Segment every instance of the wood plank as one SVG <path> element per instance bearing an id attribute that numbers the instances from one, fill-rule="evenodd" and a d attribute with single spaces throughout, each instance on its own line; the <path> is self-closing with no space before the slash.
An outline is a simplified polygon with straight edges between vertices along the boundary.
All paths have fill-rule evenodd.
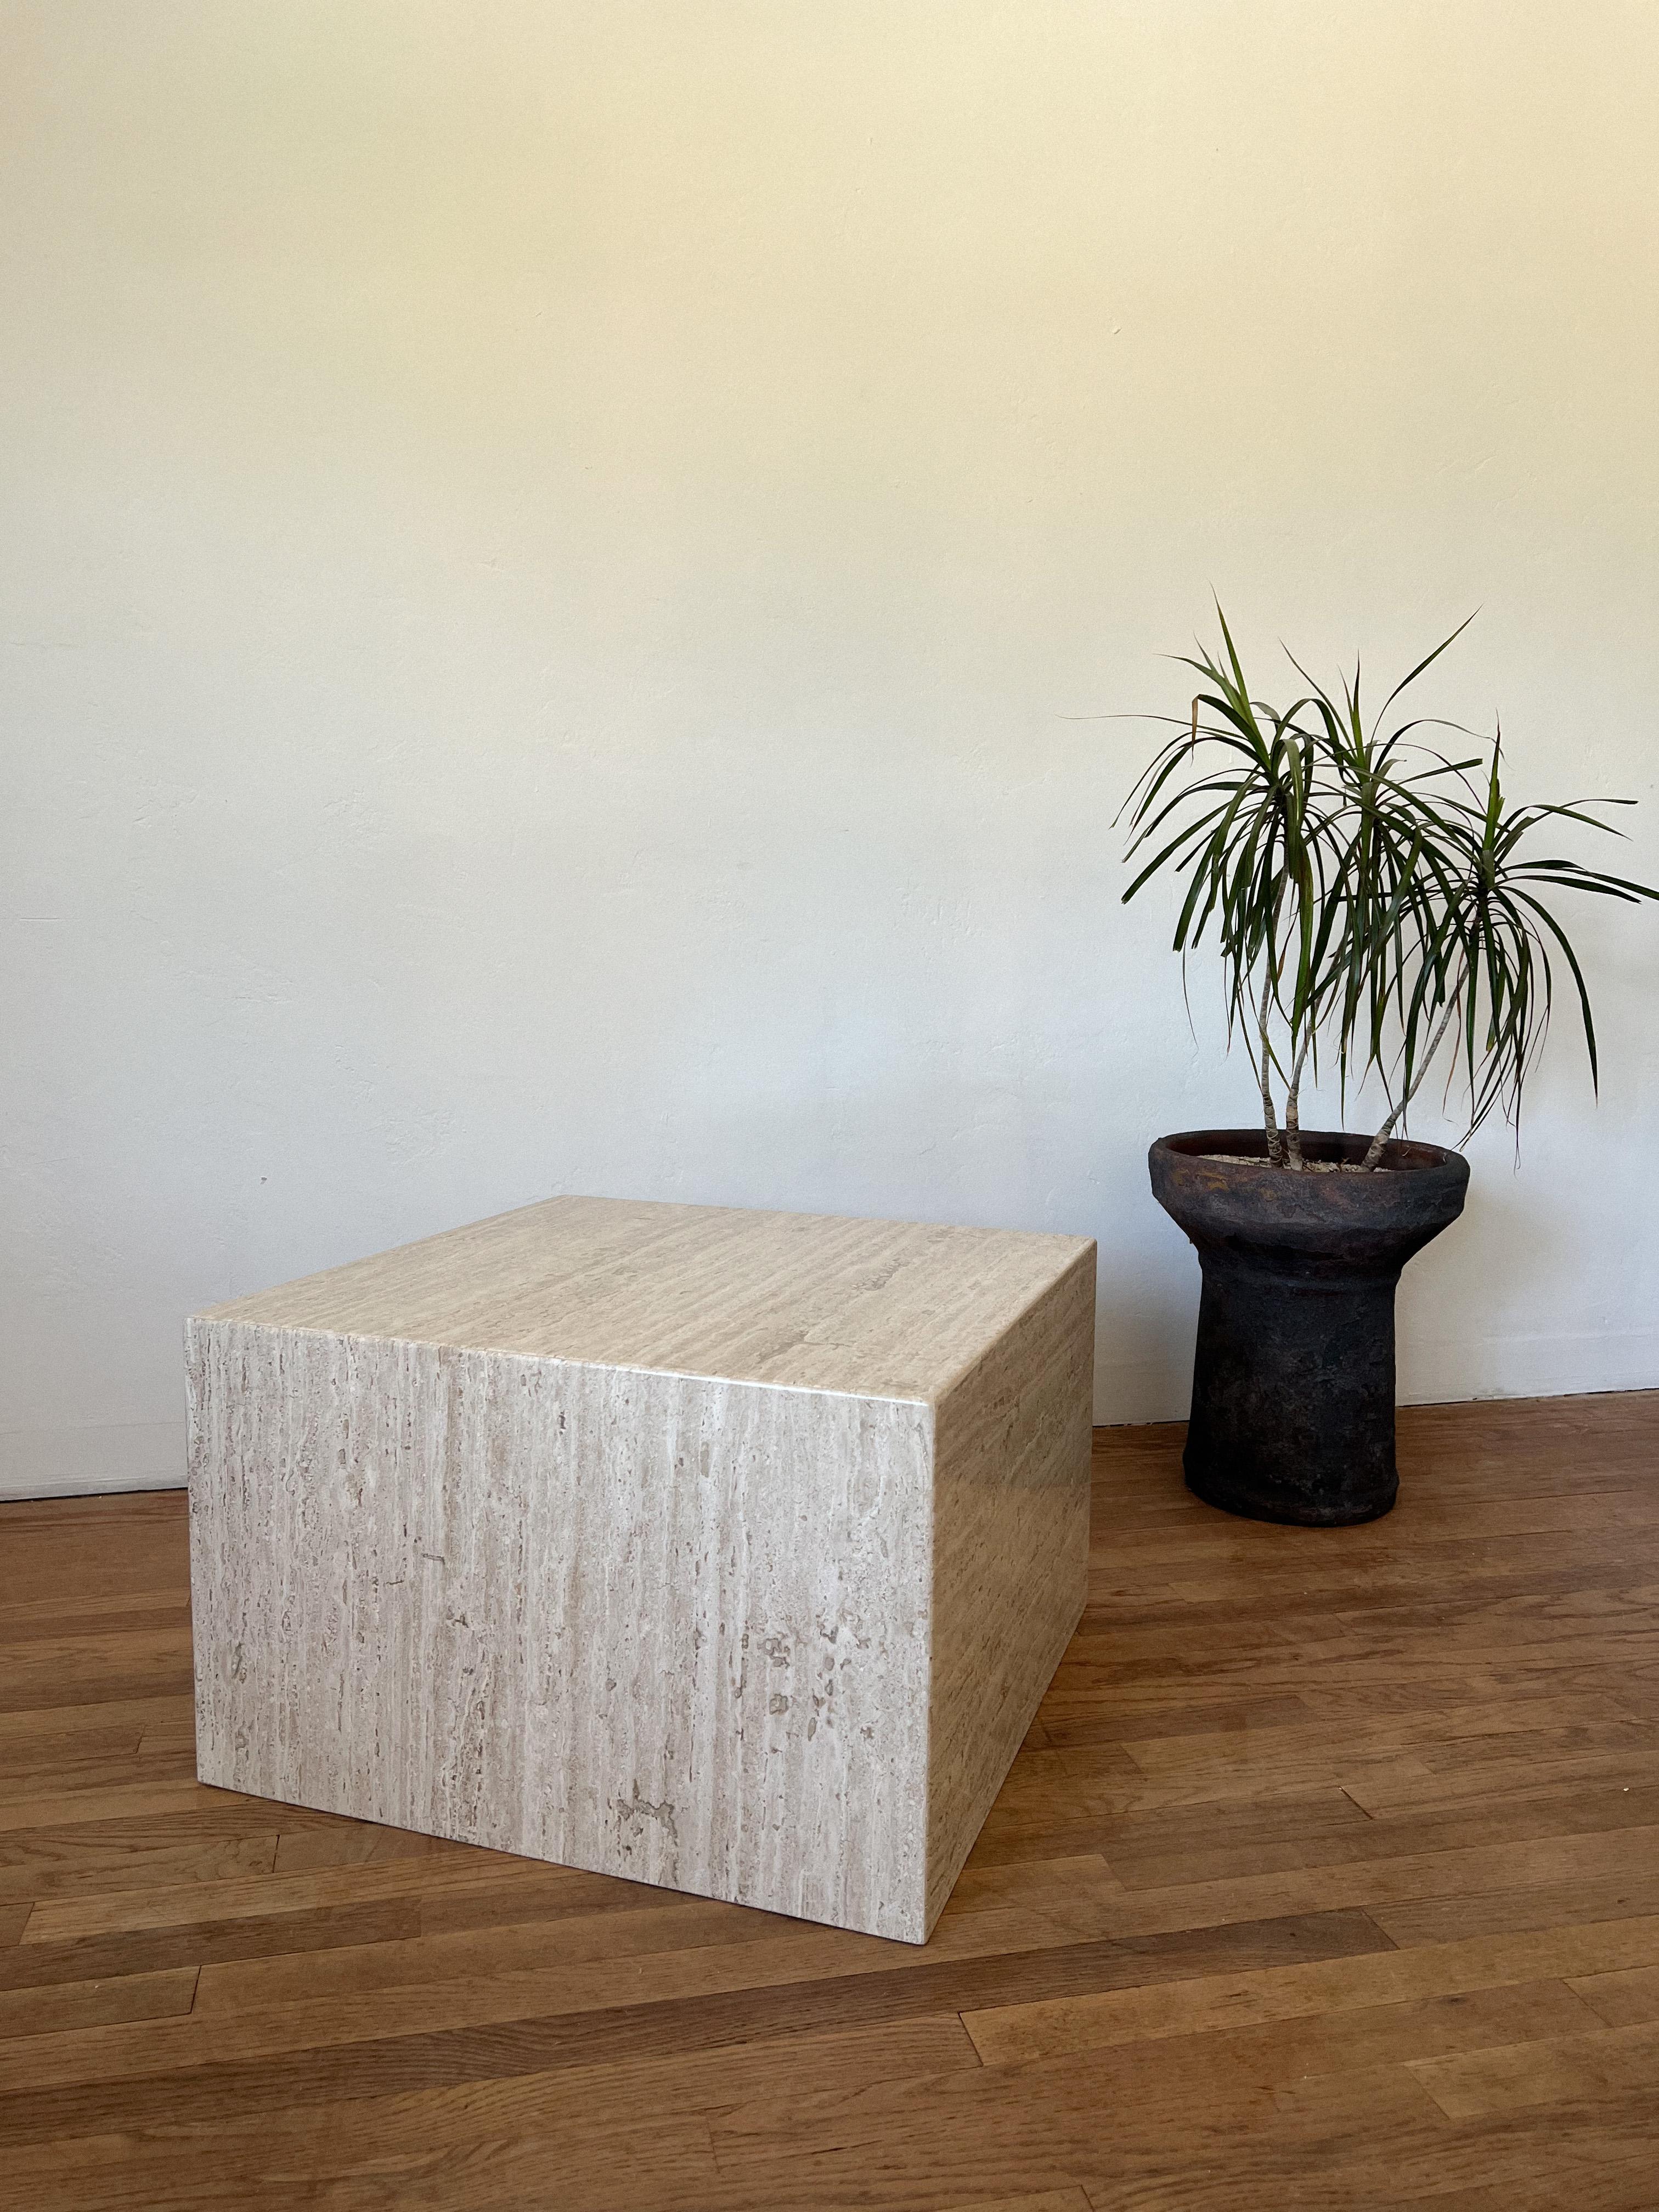
<path id="1" fill-rule="evenodd" d="M 1585 2032 L 1587 2008 L 1565 1983 L 1554 1978 L 1272 2020 L 1256 2026 L 1221 2026 L 1181 2037 L 1146 2039 L 1122 2046 L 1125 2094 L 1133 2094 L 1135 2060 L 1149 2079 L 1170 2068 L 1238 2069 L 1262 2081 L 1290 2085 L 1323 2073 L 1344 2073 L 1421 2057 L 1492 2047 L 1534 2038 Z"/>
<path id="2" fill-rule="evenodd" d="M 103 1752 L 137 1752 L 148 1729 L 164 1727 L 188 1718 L 191 1703 L 189 1692 L 161 1698 L 125 1700 L 111 1697 L 66 1707 L 50 1706 L 0 1714 L 0 1770 L 9 1775 L 37 1763 L 95 1756 Z"/>
<path id="3" fill-rule="evenodd" d="M 166 1785 L 195 1782 L 194 1759 L 189 1752 L 147 1756 L 136 1746 L 127 1753 L 124 1741 L 118 1749 L 100 1754 L 83 1748 L 27 1766 L 8 1763 L 0 1772 L 0 1821 L 11 1827 L 52 1824 L 61 1819 L 101 1816 L 94 1801 L 106 1799 L 105 1812 L 119 1809 L 127 1793 L 149 1793 Z M 62 1814 L 52 1808 L 63 1802 Z"/>
<path id="4" fill-rule="evenodd" d="M 621 1895 L 652 1894 L 637 1886 L 480 1851 L 463 1862 L 429 1865 L 424 1859 L 270 1875 L 268 1880 L 240 1878 L 121 1891 L 38 1905 L 24 1936 L 25 1942 L 60 1942 L 93 1935 L 155 1929 L 247 1917 L 256 1918 L 408 1897 L 420 1899 L 426 1911 L 441 1913 L 454 1893 L 468 1898 L 479 1892 L 498 1915 L 503 1904 L 532 1919 L 546 1910 L 590 1909 L 597 1884 L 605 1883 Z"/>
<path id="5" fill-rule="evenodd" d="M 509 1978 L 598 1962 L 617 1972 L 595 1978 L 605 1996 L 614 1996 L 623 1961 L 639 1960 L 639 1972 L 648 1973 L 653 1960 L 680 1960 L 686 1954 L 766 1942 L 781 1947 L 772 1956 L 790 1960 L 792 1923 L 747 1908 L 656 1893 L 662 1902 L 619 1916 L 613 1912 L 582 1914 L 541 1922 L 422 1934 L 404 1940 L 336 1948 L 322 1958 L 293 1953 L 204 1965 L 194 2008 L 198 2016 L 224 2014 L 436 1984 L 489 1984 Z"/>
<path id="6" fill-rule="evenodd" d="M 1659 1844 L 1659 1829 L 1522 1841 L 1519 1843 L 1301 1867 L 1261 1875 L 1142 1891 L 1121 1887 L 1110 1917 L 1110 1933 L 1127 1935 L 1291 1913 L 1363 1907 L 1396 1943 L 1395 1920 L 1416 1940 L 1452 1941 L 1464 1935 L 1502 1932 L 1513 1924 L 1510 1911 L 1477 1912 L 1467 1926 L 1456 1907 L 1468 1905 L 1469 1893 L 1507 1900 L 1526 1893 L 1523 1886 L 1556 1887 L 1577 1893 L 1581 1885 L 1588 1905 L 1593 1907 L 1601 1883 L 1621 1893 L 1631 1886 L 1626 1870 L 1638 1852 Z M 1616 1918 L 1659 1910 L 1659 1903 L 1644 1904 L 1638 1894 L 1626 1910 L 1534 1916 L 1523 1912 L 1514 1925 L 1546 1926 L 1577 1918 Z M 1448 1919 L 1439 1933 L 1417 1933 L 1400 1900 L 1444 1899 Z"/>
<path id="7" fill-rule="evenodd" d="M 1218 1598 L 1205 1576 L 1190 1574 L 1164 1580 L 1155 1562 L 1133 1577 L 1125 1571 L 1136 1557 L 1127 1549 L 1109 1573 L 1097 1566 L 1089 1583 L 1091 1607 L 1109 1607 L 1115 1619 L 1140 1638 L 1172 1640 L 1200 1622 L 1269 1627 L 1301 1640 L 1315 1630 L 1334 1643 L 1355 1615 L 1398 1635 L 1425 1623 L 1421 1594 L 1425 1582 L 1460 1582 L 1485 1607 L 1465 1620 L 1448 1621 L 1443 1600 L 1431 1601 L 1443 1632 L 1453 1642 L 1530 1643 L 1563 1638 L 1593 1626 L 1641 1645 L 1651 1634 L 1616 1532 L 1546 1532 L 1527 1537 L 1442 1547 L 1453 1556 L 1443 1559 L 1393 1559 L 1385 1565 L 1315 1568 L 1255 1566 L 1251 1579 L 1264 1585 L 1259 1594 L 1239 1583 L 1231 1598 Z M 1276 1610 L 1265 1623 L 1255 1607 L 1271 1601 Z"/>
<path id="8" fill-rule="evenodd" d="M 1623 2027 L 1659 2021 L 1659 1967 L 1649 1966 L 1574 1978 L 1570 1986 L 1608 2026 Z"/>
<path id="9" fill-rule="evenodd" d="M 82 1787 L 0 1800 L 0 1864 L 21 1863 L 21 1858 L 4 1856 L 14 1845 L 19 1853 L 50 1850 L 43 1838 L 73 1832 L 88 1845 L 97 1835 L 113 1842 L 122 1834 L 158 1833 L 165 1826 L 177 1837 L 268 1831 L 290 1810 L 265 1801 L 209 1789 L 198 1782 L 192 1771 L 131 1774 L 130 1762 L 111 1763 L 111 1776 L 103 1788 L 98 1788 L 82 1768 Z"/>
<path id="10" fill-rule="evenodd" d="M 1033 1808 L 1044 1819 L 1055 1802 L 1066 1802 L 1073 1818 L 1114 1819 L 1142 1813 L 1215 1804 L 1231 1797 L 1258 1802 L 1271 1796 L 1304 1797 L 1324 1790 L 1344 1790 L 1367 1812 L 1366 1800 L 1382 1777 L 1382 1795 L 1406 1780 L 1427 1796 L 1446 1787 L 1424 1763 L 1408 1759 L 1387 1742 L 1368 1751 L 1295 1730 L 1265 1730 L 1260 1747 L 1239 1738 L 1224 1749 L 1172 1759 L 1154 1777 L 1139 1758 L 1146 1746 L 1119 1743 L 1028 1750 L 1018 1756 L 997 1802 L 998 1813 L 1010 1826 Z M 1632 1763 L 1628 1753 L 1612 1761 L 1622 1777 Z"/>
<path id="11" fill-rule="evenodd" d="M 1553 1790 L 1569 1781 L 1585 1788 L 1653 1793 L 1659 1790 L 1659 1748 L 1637 1747 L 1648 1731 L 1645 1724 L 1632 1724 L 1632 1733 L 1620 1747 L 1577 1752 L 1551 1743 L 1566 1732 L 1542 1732 L 1533 1747 L 1520 1747 L 1513 1755 L 1473 1763 L 1461 1772 L 1436 1771 L 1424 1760 L 1351 1764 L 1341 1785 L 1372 1815 L 1431 1814 L 1473 1802 L 1497 1803 L 1525 1799 L 1534 1792 L 1540 1773 L 1548 1773 Z"/>
<path id="12" fill-rule="evenodd" d="M 83 1649 L 100 1644 L 114 1657 L 123 1639 L 133 1636 L 170 1644 L 186 1653 L 190 1650 L 191 1616 L 188 1601 L 165 1600 L 147 1593 L 128 1599 L 104 1597 L 0 1607 L 0 1654 L 9 1666 L 44 1644 L 57 1647 L 70 1644 Z"/>
<path id="13" fill-rule="evenodd" d="M 138 1748 L 142 1756 L 149 1757 L 169 1753 L 182 1753 L 195 1757 L 196 1733 L 192 1707 L 186 1702 L 176 1717 L 155 1721 L 144 1727 Z"/>
<path id="14" fill-rule="evenodd" d="M 168 1891 L 180 1884 L 209 1885 L 269 1871 L 274 1866 L 278 1837 L 275 1831 L 192 1842 L 130 1843 L 115 1846 L 102 1839 L 77 1849 L 72 1832 L 58 1831 L 53 1850 L 9 1865 L 0 1859 L 0 1902 L 32 1898 L 39 1908 L 23 1940 L 34 1940 L 34 1921 L 49 1907 L 44 1901 L 69 1900 L 88 1905 L 103 1892 L 125 1897 L 150 1885 Z"/>
<path id="15" fill-rule="evenodd" d="M 986 2063 L 1022 2064 L 1059 2053 L 1200 2030 L 1228 2021 L 1279 2019 L 1486 1989 L 1504 1983 L 1594 1973 L 1659 1961 L 1659 1916 L 1520 1935 L 1472 1938 L 1463 1942 L 1372 1953 L 1183 1981 L 1171 1986 L 1104 1990 L 963 2014 L 964 2024 Z"/>
<path id="16" fill-rule="evenodd" d="M 453 1864 L 477 1858 L 477 1847 L 410 1832 L 352 1820 L 309 1815 L 303 1825 L 285 1826 L 280 1837 L 275 1871 L 285 1875 L 325 1868 L 377 1864 L 413 1858 Z"/>
<path id="17" fill-rule="evenodd" d="M 1200 2118 L 1188 2085 L 1166 2075 L 1131 2098 L 1120 2094 L 1115 2055 L 1091 2051 L 1059 2066 L 986 2068 L 924 2082 L 892 2084 L 860 2099 L 850 2112 L 836 2103 L 713 2123 L 714 2157 L 738 2204 L 825 2205 L 861 2191 L 864 2203 L 889 2208 L 936 2202 L 969 2188 L 1055 2187 L 1080 2174 L 1092 2204 L 1100 2199 L 1096 2178 L 1115 2167 L 1136 2172 L 1149 2203 L 1166 2203 L 1172 2148 L 1188 2127 L 1187 2157 L 1197 2166 L 1235 2160 L 1254 2137 L 1306 2139 L 1336 2123 L 1395 2130 L 1425 2123 L 1443 2129 L 1444 2118 L 1401 2065 L 1369 2069 L 1303 2085 L 1296 2112 L 1273 2087 L 1234 2073 L 1206 2079 Z M 1157 2176 L 1166 2193 L 1161 2199 L 1146 2187 Z"/>
<path id="18" fill-rule="evenodd" d="M 337 2076 L 332 2103 L 286 2108 L 208 2106 L 192 2117 L 149 2103 L 134 2108 L 121 2135 L 63 2136 L 9 2146 L 8 2166 L 20 2188 L 73 2184 L 77 2204 L 110 2202 L 96 2191 L 127 2182 L 142 2196 L 198 2175 L 217 2174 L 222 2190 L 256 2183 L 275 2166 L 292 2183 L 302 2184 L 338 2164 L 343 2137 L 365 2163 L 395 2155 L 414 2143 L 449 2153 L 477 2142 L 539 2136 L 562 2142 L 586 2128 L 623 2131 L 641 2114 L 677 2118 L 723 2111 L 740 2094 L 786 2108 L 797 2095 L 836 2092 L 849 2096 L 890 2081 L 937 2075 L 980 2063 L 954 2014 L 837 2034 L 778 2036 L 680 2056 L 502 2077 L 387 2096 L 352 2095 L 349 2077 Z M 612 2203 L 619 2188 L 619 2167 L 612 2166 Z"/>
<path id="19" fill-rule="evenodd" d="M 1497 2184 L 1480 2185 L 1413 2197 L 1408 2203 L 1395 2202 L 1391 2212 L 1553 2212 L 1568 2202 L 1577 2212 L 1652 2212 L 1652 2152 L 1650 2148 L 1620 2157 L 1586 2158 L 1568 2172 L 1559 2157 L 1547 2159 L 1529 2176 L 1514 2176 Z"/>
<path id="20" fill-rule="evenodd" d="M 112 1699 L 134 1701 L 168 1695 L 189 1695 L 192 1680 L 189 1654 L 179 1650 L 173 1638 L 121 1640 L 122 1668 L 117 1674 L 106 1671 L 101 1654 L 95 1650 L 48 1644 L 33 1648 L 27 1660 L 9 1668 L 0 1682 L 0 1713 L 52 1711 L 56 1714 L 78 1703 L 102 1705 Z"/>
<path id="21" fill-rule="evenodd" d="M 1510 1887 L 1502 1884 L 1502 1853 L 1444 1855 L 1459 1863 L 1448 1894 L 1425 1894 L 1418 1901 L 1396 1904 L 1376 1899 L 1365 1900 L 1380 1925 L 1401 1946 L 1451 1941 L 1468 1936 L 1547 1928 L 1584 1921 L 1607 1920 L 1659 1912 L 1659 1830 L 1638 1832 L 1638 1838 L 1591 1838 L 1592 1843 L 1612 1841 L 1619 1871 L 1597 1877 L 1586 1856 L 1572 1877 Z M 1469 1875 L 1487 1875 L 1491 1887 L 1468 1887 Z"/>
<path id="22" fill-rule="evenodd" d="M 720 2199 L 707 2123 L 696 2118 L 663 2119 L 637 2112 L 626 2121 L 570 2120 L 555 2137 L 532 2124 L 511 2137 L 474 2135 L 447 2149 L 410 2139 L 366 2160 L 350 2131 L 319 2135 L 286 2156 L 250 2150 L 231 2157 L 194 2148 L 160 2158 L 123 2148 L 118 2164 L 47 2169 L 36 2204 L 74 2206 L 76 2212 L 118 2212 L 136 2206 L 171 2212 L 291 2212 L 295 2207 L 327 2206 L 331 2212 L 395 2212 L 415 2204 L 427 2212 L 477 2212 L 480 2205 L 601 2211 L 624 2179 L 628 2203 L 643 2212 L 680 2212 L 681 2207 L 714 2207 Z M 108 2140 L 88 2148 L 108 2151 Z"/>
<path id="23" fill-rule="evenodd" d="M 1431 1775 L 1467 1776 L 1474 1792 L 1485 1784 L 1499 1792 L 1510 1787 L 1502 1772 L 1511 1759 L 1525 1759 L 1534 1774 L 1547 1763 L 1589 1754 L 1650 1755 L 1659 1753 L 1659 1726 L 1615 1711 L 1596 1718 L 1586 1716 L 1582 1698 L 1555 1697 L 1506 1705 L 1489 1699 L 1460 1709 L 1373 1716 L 1358 1749 L 1352 1723 L 1304 1711 L 1274 1724 L 1168 1734 L 1148 1725 L 1123 1743 L 1134 1764 L 1150 1777 L 1219 1781 L 1221 1796 L 1242 1770 L 1258 1770 L 1266 1780 L 1278 1764 L 1325 1758 L 1330 1775 L 1340 1774 L 1345 1759 L 1412 1757 Z"/>
<path id="24" fill-rule="evenodd" d="M 1448 1545 L 1488 1544 L 1559 1530 L 1592 1536 L 1611 1528 L 1650 1529 L 1659 1526 L 1659 1504 L 1642 1469 L 1632 1462 L 1623 1480 L 1602 1469 L 1595 1487 L 1554 1489 L 1541 1486 L 1517 1499 L 1511 1492 L 1485 1498 L 1444 1492 L 1405 1497 L 1386 1528 L 1381 1521 L 1336 1533 L 1336 1542 L 1313 1540 L 1304 1555 L 1317 1571 L 1339 1563 L 1345 1572 L 1361 1568 L 1369 1561 L 1433 1563 L 1439 1548 Z M 1134 1556 L 1144 1564 L 1176 1562 L 1184 1571 L 1198 1563 L 1268 1559 L 1283 1554 L 1264 1524 L 1237 1522 L 1210 1513 L 1200 1522 L 1148 1532 L 1133 1541 Z"/>
<path id="25" fill-rule="evenodd" d="M 18 1942 L 0 1951 L 0 1989 L 18 1989 L 93 1978 L 110 1978 L 223 1961 L 347 1949 L 410 1940 L 421 1933 L 422 1899 L 413 1895 L 317 1907 L 313 1910 L 222 1920 L 201 1919 L 178 1925 L 135 1932 L 118 1930 L 60 1942 Z"/>
<path id="26" fill-rule="evenodd" d="M 197 1968 L 187 1967 L 165 1972 L 131 1974 L 117 1978 L 58 1982 L 51 1985 L 0 1989 L 0 2051 L 13 2039 L 66 2033 L 86 2027 L 141 2022 L 189 2013 L 197 1981 Z"/>
<path id="27" fill-rule="evenodd" d="M 1529 2107 L 1604 2099 L 1610 2093 L 1639 2092 L 1655 2115 L 1656 2084 L 1659 2084 L 1659 2021 L 1645 2021 L 1626 2027 L 1601 2028 L 1570 2036 L 1532 2040 L 1486 2051 L 1407 2061 L 1408 2069 L 1450 2118 L 1464 2118 Z M 1659 2114 L 1656 2114 L 1656 2149 L 1659 2151 Z"/>
<path id="28" fill-rule="evenodd" d="M 1054 1896 L 1093 1897 L 1104 1892 L 1120 1899 L 1125 1894 L 1123 1887 L 1099 1854 L 1084 1854 L 1073 1857 L 1054 1856 L 963 1869 L 945 1911 L 950 1917 L 992 1905 L 1054 1899 Z"/>
<path id="29" fill-rule="evenodd" d="M 1316 1719 L 1314 1710 L 1304 1698 L 1286 1693 L 1261 1699 L 1243 1692 L 1230 1698 L 1146 1704 L 1127 1698 L 1121 1701 L 1089 1700 L 1082 1711 L 1051 1692 L 1038 1716 L 1042 1735 L 1036 1747 L 1060 1749 L 1112 1741 L 1133 1746 L 1146 1740 L 1243 1732 Z"/>
<path id="30" fill-rule="evenodd" d="M 1373 1853 L 1376 1824 L 1342 1790 L 1328 1787 L 1258 1801 L 1237 1797 L 1210 1806 L 1200 1823 L 1185 1804 L 1127 1814 L 1078 1808 L 1062 1778 L 1052 1778 L 1047 1790 L 1021 1802 L 1018 1759 L 967 1864 L 976 1869 L 1029 1857 L 1103 1856 L 1129 1887 L 1158 1887 L 1173 1879 L 1214 1879 L 1307 1863 L 1327 1847 L 1352 1844 L 1357 1856 Z M 1201 1863 L 1195 1863 L 1199 1844 L 1207 1846 Z"/>
<path id="31" fill-rule="evenodd" d="M 1211 1881 L 1254 1874 L 1369 1859 L 1431 1854 L 1505 1842 L 1529 1842 L 1659 1826 L 1659 1786 L 1648 1789 L 1616 1784 L 1589 1790 L 1569 1783 L 1478 1803 L 1417 1814 L 1368 1816 L 1348 1797 L 1355 1821 L 1297 1820 L 1290 1808 L 1279 1832 L 1255 1834 L 1244 1820 L 1226 1829 L 1212 1815 L 1200 1833 L 1189 1827 L 1189 1847 L 1182 1850 L 1164 1816 L 1086 1824 L 1066 1835 L 1090 1838 L 1127 1887 L 1152 1888 L 1181 1881 Z"/>
<path id="32" fill-rule="evenodd" d="M 991 2199 L 982 2198 L 947 2208 L 947 2212 L 1092 2212 L 1088 2199 L 1080 2187 L 1073 2186 L 1060 2190 Z"/>

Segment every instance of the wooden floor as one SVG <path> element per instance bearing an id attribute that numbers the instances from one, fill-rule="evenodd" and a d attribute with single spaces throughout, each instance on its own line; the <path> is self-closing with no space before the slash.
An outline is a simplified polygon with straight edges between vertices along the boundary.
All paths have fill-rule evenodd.
<path id="1" fill-rule="evenodd" d="M 32 2212 L 73 2207 L 661 2208 L 979 2207 L 979 2212 L 1229 2212 L 1353 2206 L 1457 2212 L 1659 2206 L 1659 1395 L 1423 1410 L 1402 1417 L 1402 1503 L 1379 1525 L 1317 1534 L 1234 1522 L 1187 1497 L 1174 1430 L 1106 1432 L 1098 1438 L 1092 1604 L 931 1944 L 915 1949 L 203 1790 L 193 1782 L 184 1498 L 176 1492 L 0 1507 L 0 2204 Z"/>

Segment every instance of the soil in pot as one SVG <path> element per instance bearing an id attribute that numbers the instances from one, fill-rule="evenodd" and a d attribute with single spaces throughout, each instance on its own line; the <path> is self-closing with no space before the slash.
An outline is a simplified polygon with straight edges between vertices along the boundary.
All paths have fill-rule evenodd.
<path id="1" fill-rule="evenodd" d="M 1375 1173 L 1333 1172 L 1358 1166 L 1370 1140 L 1340 1133 L 1304 1133 L 1302 1149 L 1321 1173 L 1292 1173 L 1269 1165 L 1263 1132 L 1236 1129 L 1185 1133 L 1158 1140 L 1149 1154 L 1153 1193 L 1198 1249 L 1203 1279 L 1185 1469 L 1188 1486 L 1209 1503 L 1244 1516 L 1295 1525 L 1339 1526 L 1371 1520 L 1389 1510 L 1398 1490 L 1395 1447 L 1395 1292 L 1403 1265 L 1462 1211 L 1468 1163 L 1455 1152 L 1406 1140 L 1389 1144 Z"/>

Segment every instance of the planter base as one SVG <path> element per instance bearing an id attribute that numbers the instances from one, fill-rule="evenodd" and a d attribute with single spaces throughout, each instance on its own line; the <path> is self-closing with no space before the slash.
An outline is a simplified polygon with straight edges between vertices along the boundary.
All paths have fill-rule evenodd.
<path id="1" fill-rule="evenodd" d="M 1235 1516 L 1283 1525 L 1310 1527 L 1342 1527 L 1358 1525 L 1382 1517 L 1394 1508 L 1398 1492 L 1397 1480 L 1375 1501 L 1351 1506 L 1334 1504 L 1326 1507 L 1312 1503 L 1302 1506 L 1279 1494 L 1258 1492 L 1231 1484 L 1209 1469 L 1185 1468 L 1186 1486 L 1203 1502 Z"/>

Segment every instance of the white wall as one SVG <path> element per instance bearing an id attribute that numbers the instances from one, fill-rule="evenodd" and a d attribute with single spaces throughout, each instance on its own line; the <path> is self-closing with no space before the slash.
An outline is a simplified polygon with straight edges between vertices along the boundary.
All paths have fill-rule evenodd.
<path id="1" fill-rule="evenodd" d="M 1145 1146 L 1159 1131 L 1250 1114 L 1249 1068 L 1222 1058 L 1205 978 L 1188 1034 L 1162 898 L 1122 911 L 1115 811 L 1146 739 L 1105 710 L 1180 706 L 1180 650 L 1218 589 L 1268 670 L 1280 635 L 1327 665 L 1361 643 L 1379 673 L 1481 605 L 1436 697 L 1452 713 L 1504 714 L 1517 783 L 1640 797 L 1631 866 L 1659 872 L 1653 729 L 1659 332 L 1659 10 L 1617 0 L 583 0 L 12 1 L 0 18 L 0 745 L 4 747 L 0 1135 L 4 1163 L 0 1486 L 15 1492 L 179 1478 L 180 1316 L 192 1307 L 562 1189 L 998 1223 L 1094 1233 L 1102 1243 L 1099 1417 L 1182 1413 L 1197 1269 L 1146 1189 Z M 1659 1383 L 1657 922 L 1597 913 L 1583 922 L 1606 1042 L 1600 1111 L 1565 1024 L 1535 1091 L 1519 1175 L 1503 1132 L 1479 1140 L 1468 1216 L 1407 1277 L 1401 1387 L 1419 1399 Z"/>

